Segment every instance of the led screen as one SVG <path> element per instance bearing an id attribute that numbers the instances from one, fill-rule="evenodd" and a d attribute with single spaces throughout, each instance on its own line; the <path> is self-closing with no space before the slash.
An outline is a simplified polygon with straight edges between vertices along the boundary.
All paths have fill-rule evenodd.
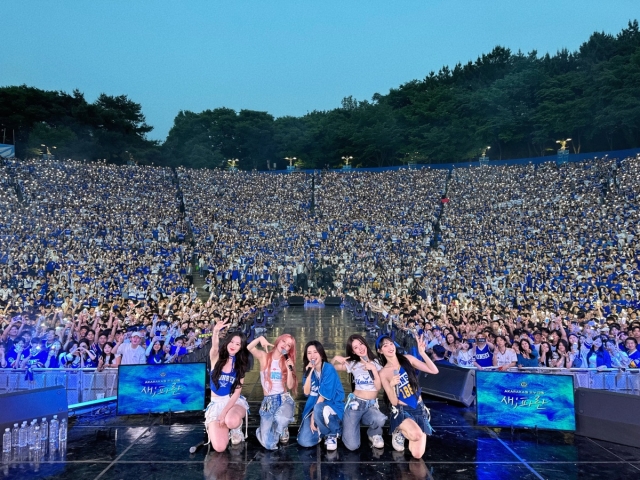
<path id="1" fill-rule="evenodd" d="M 117 414 L 122 415 L 175 412 L 203 410 L 205 399 L 206 363 L 191 363 L 189 364 L 132 365 L 123 365 L 119 366 L 118 385 Z"/>
<path id="2" fill-rule="evenodd" d="M 572 375 L 539 374 L 486 371 L 478 371 L 476 375 L 477 405 L 477 425 L 501 427 L 532 428 L 569 431 L 575 431 L 574 383 Z"/>

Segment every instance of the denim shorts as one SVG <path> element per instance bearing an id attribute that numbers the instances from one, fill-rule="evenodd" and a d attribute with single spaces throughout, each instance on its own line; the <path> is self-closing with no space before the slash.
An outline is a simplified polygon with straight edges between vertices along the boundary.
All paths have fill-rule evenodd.
<path id="1" fill-rule="evenodd" d="M 430 424 L 431 415 L 429 411 L 422 401 L 421 399 L 415 409 L 407 405 L 398 404 L 396 407 L 391 407 L 391 411 L 389 412 L 390 428 L 390 432 L 393 433 L 405 419 L 411 419 L 415 421 L 423 432 L 430 436 L 433 432 L 433 429 Z"/>

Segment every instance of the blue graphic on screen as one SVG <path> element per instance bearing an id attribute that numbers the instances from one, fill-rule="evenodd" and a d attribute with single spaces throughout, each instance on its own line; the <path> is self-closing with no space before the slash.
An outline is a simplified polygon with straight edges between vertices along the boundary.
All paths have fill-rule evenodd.
<path id="1" fill-rule="evenodd" d="M 477 404 L 477 424 L 485 426 L 530 428 L 570 431 L 575 431 L 575 412 L 573 375 L 555 375 L 520 373 L 484 372 L 479 370 L 476 374 Z"/>
<path id="2" fill-rule="evenodd" d="M 118 387 L 117 414 L 122 415 L 192 411 L 204 409 L 206 374 L 206 363 L 193 363 L 189 364 L 133 365 L 119 366 Z"/>

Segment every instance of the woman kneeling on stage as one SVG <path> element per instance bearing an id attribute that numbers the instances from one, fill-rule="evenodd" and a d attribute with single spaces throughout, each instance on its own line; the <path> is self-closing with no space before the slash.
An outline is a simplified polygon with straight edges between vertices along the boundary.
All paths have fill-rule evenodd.
<path id="1" fill-rule="evenodd" d="M 262 336 L 255 339 L 249 344 L 248 349 L 260 362 L 260 377 L 264 395 L 260 411 L 260 425 L 256 432 L 256 436 L 263 447 L 269 450 L 277 450 L 279 442 L 285 444 L 289 439 L 288 425 L 293 421 L 295 403 L 289 392 L 297 390 L 297 378 L 295 370 L 296 341 L 290 334 L 284 334 L 275 339 L 275 347 L 269 353 L 268 348 L 273 346 Z M 258 345 L 262 346 L 263 350 L 257 349 Z"/>
<path id="2" fill-rule="evenodd" d="M 381 386 L 381 380 L 378 372 L 383 368 L 377 359 L 376 354 L 372 351 L 364 338 L 360 335 L 354 334 L 349 337 L 346 344 L 346 357 L 335 356 L 332 361 L 337 370 L 347 371 L 353 375 L 354 385 L 354 392 L 347 397 L 343 421 L 343 443 L 350 450 L 357 450 L 360 446 L 360 424 L 368 427 L 368 437 L 373 447 L 381 450 L 384 446 L 382 435 L 382 430 L 387 418 L 379 409 L 377 397 Z"/>
<path id="3" fill-rule="evenodd" d="M 304 363 L 305 377 L 303 384 L 303 391 L 307 399 L 303 413 L 303 417 L 297 438 L 298 444 L 304 447 L 316 446 L 324 436 L 327 451 L 333 451 L 337 449 L 337 438 L 339 434 L 344 411 L 344 391 L 335 368 L 329 363 L 324 349 L 321 343 L 317 341 L 309 341 L 305 347 Z"/>
<path id="4" fill-rule="evenodd" d="M 240 333 L 229 333 L 221 342 L 219 338 L 220 331 L 228 326 L 228 321 L 219 321 L 213 329 L 210 357 L 212 368 L 210 380 L 211 400 L 205 412 L 205 426 L 210 441 L 215 451 L 222 452 L 227 448 L 230 436 L 233 446 L 240 443 L 246 438 L 242 433 L 242 423 L 247 414 L 249 406 L 246 400 L 241 394 L 244 377 L 249 365 L 249 353 L 247 349 L 245 336 Z"/>
<path id="5" fill-rule="evenodd" d="M 430 415 L 421 398 L 415 370 L 431 374 L 438 374 L 438 369 L 429 357 L 425 351 L 425 344 L 422 339 L 418 340 L 418 351 L 424 362 L 410 355 L 404 355 L 397 353 L 395 344 L 390 337 L 383 335 L 376 342 L 376 347 L 381 356 L 380 360 L 384 367 L 380 372 L 382 384 L 391 406 L 390 417 L 390 431 L 392 435 L 392 446 L 397 451 L 403 451 L 405 438 L 409 440 L 409 449 L 414 458 L 421 458 L 426 448 L 427 436 L 433 432 L 430 423 Z"/>

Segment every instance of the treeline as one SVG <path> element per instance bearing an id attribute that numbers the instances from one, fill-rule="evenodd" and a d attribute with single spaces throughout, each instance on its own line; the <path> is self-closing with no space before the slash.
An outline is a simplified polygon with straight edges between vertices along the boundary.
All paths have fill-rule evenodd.
<path id="1" fill-rule="evenodd" d="M 15 137 L 16 155 L 21 158 L 33 157 L 48 152 L 61 158 L 85 159 L 89 160 L 104 159 L 110 162 L 119 163 L 139 159 L 146 162 L 160 155 L 160 143 L 146 139 L 146 134 L 154 128 L 146 124 L 141 106 L 125 96 L 109 96 L 102 93 L 94 103 L 88 103 L 81 92 L 76 90 L 71 94 L 54 91 L 46 91 L 22 85 L 0 88 L 0 139 L 12 144 Z"/>
<path id="2" fill-rule="evenodd" d="M 487 146 L 491 158 L 520 158 L 553 154 L 558 147 L 556 140 L 571 137 L 569 148 L 575 153 L 638 147 L 640 143 L 640 34 L 637 20 L 616 35 L 595 32 L 576 52 L 560 51 L 555 55 L 522 54 L 500 47 L 472 62 L 430 73 L 426 78 L 409 82 L 385 95 L 375 94 L 371 100 L 359 101 L 351 97 L 344 98 L 340 108 L 323 112 L 315 111 L 304 116 L 275 118 L 266 112 L 220 108 L 199 113 L 184 111 L 178 114 L 164 144 L 159 146 L 145 139 L 150 127 L 146 125 L 139 106 L 124 97 L 103 97 L 89 106 L 79 92 L 69 95 L 19 87 L 0 88 L 0 123 L 7 124 L 6 92 L 32 92 L 29 101 L 23 101 L 23 113 L 10 106 L 13 115 L 22 118 L 21 135 L 29 147 L 37 146 L 40 139 L 61 129 L 69 151 L 88 152 L 86 158 L 124 159 L 123 150 L 134 151 L 135 160 L 193 167 L 224 167 L 229 159 L 238 159 L 240 169 L 264 169 L 275 164 L 282 169 L 287 163 L 283 157 L 297 157 L 305 167 L 340 166 L 344 156 L 352 157 L 354 166 L 388 166 L 410 161 L 425 163 L 463 161 L 478 157 Z M 120 143 L 108 140 L 112 134 Z"/>

